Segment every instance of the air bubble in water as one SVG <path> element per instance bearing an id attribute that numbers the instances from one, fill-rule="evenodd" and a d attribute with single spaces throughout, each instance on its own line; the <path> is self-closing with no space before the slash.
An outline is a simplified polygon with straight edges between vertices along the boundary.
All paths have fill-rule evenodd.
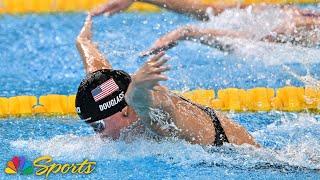
<path id="1" fill-rule="evenodd" d="M 154 28 L 154 29 L 159 30 L 161 26 L 160 24 L 156 24 Z"/>

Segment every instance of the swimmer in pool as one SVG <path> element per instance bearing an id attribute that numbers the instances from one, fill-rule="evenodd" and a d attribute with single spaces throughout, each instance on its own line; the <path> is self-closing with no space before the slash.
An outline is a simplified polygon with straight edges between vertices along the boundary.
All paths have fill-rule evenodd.
<path id="1" fill-rule="evenodd" d="M 201 1 L 189 0 L 140 0 L 140 2 L 146 2 L 178 12 L 192 15 L 202 20 L 207 20 L 209 16 L 208 11 L 210 8 L 214 15 L 219 15 L 223 13 L 228 14 L 227 10 L 234 8 L 238 8 L 237 12 L 233 13 L 234 19 L 239 18 L 246 19 L 245 24 L 245 28 L 241 29 L 229 28 L 239 26 L 238 21 L 228 22 L 228 26 L 223 29 L 210 28 L 210 27 L 189 26 L 181 27 L 169 33 L 156 41 L 152 47 L 141 55 L 147 55 L 171 48 L 176 45 L 179 40 L 197 40 L 202 43 L 227 51 L 232 50 L 229 46 L 224 44 L 219 38 L 223 37 L 248 39 L 267 42 L 282 43 L 290 43 L 294 45 L 298 45 L 308 47 L 314 47 L 319 45 L 320 39 L 320 13 L 311 10 L 301 9 L 291 5 L 280 6 L 272 5 L 239 5 L 238 3 L 226 5 L 222 3 L 208 4 L 201 3 Z M 113 0 L 92 11 L 92 15 L 98 15 L 103 13 L 112 14 L 122 11 L 131 5 L 135 0 Z M 255 27 L 260 27 L 259 31 L 254 31 Z M 269 22 L 264 22 L 266 18 Z"/>
<path id="2" fill-rule="evenodd" d="M 171 92 L 165 87 L 159 84 L 160 81 L 166 81 L 168 78 L 164 73 L 170 69 L 165 63 L 169 60 L 164 56 L 165 52 L 160 52 L 151 58 L 139 69 L 132 76 L 121 70 L 113 70 L 111 65 L 99 50 L 92 40 L 91 35 L 92 18 L 89 14 L 83 27 L 77 38 L 77 47 L 82 58 L 87 75 L 80 85 L 76 97 L 76 108 L 78 115 L 98 133 L 103 137 L 119 139 L 124 131 L 143 132 L 148 132 L 151 138 L 158 139 L 174 137 L 185 140 L 193 144 L 222 146 L 224 142 L 238 145 L 247 144 L 259 147 L 259 146 L 245 128 L 229 119 L 229 118 L 211 108 L 199 105 Z"/>

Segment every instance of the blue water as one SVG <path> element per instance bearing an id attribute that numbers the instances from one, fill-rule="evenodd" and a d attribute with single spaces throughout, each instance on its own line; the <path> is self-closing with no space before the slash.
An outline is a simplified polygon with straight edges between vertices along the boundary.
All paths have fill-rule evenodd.
<path id="1" fill-rule="evenodd" d="M 269 113 L 246 113 L 238 114 L 228 113 L 228 115 L 247 128 L 264 148 L 258 149 L 245 146 L 237 147 L 227 145 L 221 148 L 205 149 L 197 145 L 191 145 L 183 141 L 167 141 L 159 143 L 138 139 L 130 143 L 119 141 L 102 141 L 93 135 L 93 131 L 75 117 L 27 118 L 8 118 L 0 120 L 0 169 L 5 169 L 6 162 L 16 155 L 25 155 L 30 161 L 42 155 L 51 155 L 56 162 L 79 162 L 87 158 L 98 163 L 93 174 L 86 176 L 64 175 L 51 175 L 49 179 L 71 179 L 83 177 L 94 179 L 169 179 L 173 178 L 184 179 L 210 179 L 217 178 L 240 179 L 320 179 L 320 116 L 313 114 L 303 114 L 271 112 Z M 9 97 L 17 95 L 40 95 L 52 93 L 65 94 L 75 94 L 78 85 L 84 75 L 83 65 L 75 47 L 75 39 L 85 19 L 85 14 L 49 14 L 45 15 L 0 16 L 0 92 L 0 96 Z M 167 53 L 171 58 L 172 70 L 168 73 L 169 81 L 162 83 L 171 89 L 184 90 L 199 88 L 218 89 L 228 87 L 248 88 L 263 86 L 275 88 L 287 85 L 305 86 L 304 84 L 283 70 L 282 65 L 287 65 L 297 74 L 306 75 L 307 71 L 316 79 L 320 79 L 320 61 L 317 49 L 305 49 L 306 53 L 301 55 L 314 60 L 305 65 L 305 60 L 290 56 L 293 50 L 283 45 L 271 45 L 282 51 L 272 55 L 278 57 L 269 62 L 268 54 L 252 53 L 249 59 L 235 53 L 228 54 L 205 46 L 190 42 L 183 42 Z M 115 69 L 123 69 L 132 74 L 147 59 L 138 57 L 139 53 L 149 47 L 158 37 L 166 32 L 186 23 L 199 23 L 194 19 L 176 14 L 166 12 L 161 14 L 122 14 L 111 17 L 99 17 L 94 19 L 93 37 Z M 10 176 L 10 178 L 35 179 L 33 175 L 27 176 Z M 263 44 L 251 44 L 257 49 L 269 48 Z M 0 179 L 9 178 L 0 170 Z"/>

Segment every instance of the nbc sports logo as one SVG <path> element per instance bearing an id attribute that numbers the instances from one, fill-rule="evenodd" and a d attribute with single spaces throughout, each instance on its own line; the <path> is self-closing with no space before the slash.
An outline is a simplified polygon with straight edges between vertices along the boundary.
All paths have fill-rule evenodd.
<path id="1" fill-rule="evenodd" d="M 8 174 L 16 174 L 18 173 L 24 175 L 29 175 L 33 173 L 33 165 L 32 167 L 31 162 L 27 161 L 25 157 L 23 156 L 16 156 L 11 159 L 11 160 L 7 162 L 7 167 L 5 169 L 5 173 Z"/>
<path id="2" fill-rule="evenodd" d="M 11 160 L 7 162 L 7 166 L 4 170 L 6 174 L 12 175 L 16 174 L 25 175 L 29 175 L 34 173 L 35 170 L 35 175 L 40 176 L 44 175 L 47 179 L 50 174 L 57 174 L 59 173 L 64 174 L 68 173 L 73 174 L 83 174 L 87 175 L 92 173 L 95 168 L 96 162 L 85 159 L 81 162 L 77 163 L 62 163 L 54 162 L 52 157 L 50 156 L 43 156 L 36 158 L 33 162 L 33 164 L 31 161 L 27 161 L 25 157 L 23 156 L 16 156 L 11 159 Z"/>

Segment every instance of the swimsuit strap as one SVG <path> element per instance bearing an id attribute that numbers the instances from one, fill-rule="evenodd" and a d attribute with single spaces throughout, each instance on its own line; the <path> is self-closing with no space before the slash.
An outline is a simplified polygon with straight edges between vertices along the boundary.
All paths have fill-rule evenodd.
<path id="1" fill-rule="evenodd" d="M 214 145 L 217 146 L 222 146 L 224 142 L 225 142 L 229 143 L 228 139 L 222 126 L 220 121 L 217 116 L 215 112 L 212 108 L 208 107 L 205 107 L 204 112 L 206 112 L 211 118 L 214 125 L 216 134 L 215 137 Z"/>
<path id="2" fill-rule="evenodd" d="M 213 109 L 209 107 L 205 107 L 197 104 L 189 100 L 184 98 L 184 97 L 179 96 L 181 99 L 197 107 L 203 111 L 211 118 L 214 125 L 215 131 L 216 132 L 215 139 L 213 145 L 218 146 L 222 146 L 224 142 L 229 142 L 224 130 L 222 126 L 221 127 L 221 123 L 216 114 L 214 110 L 215 109 Z"/>

